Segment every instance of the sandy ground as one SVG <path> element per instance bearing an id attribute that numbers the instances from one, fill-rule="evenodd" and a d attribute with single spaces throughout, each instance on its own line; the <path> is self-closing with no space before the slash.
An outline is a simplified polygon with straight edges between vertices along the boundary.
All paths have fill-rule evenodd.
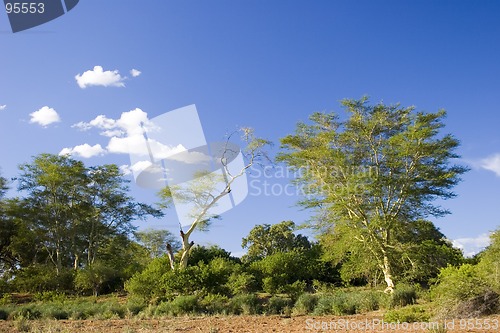
<path id="1" fill-rule="evenodd" d="M 342 317 L 328 316 L 317 317 L 311 316 L 302 316 L 287 318 L 276 316 L 224 316 L 202 317 L 183 317 L 152 320 L 127 319 L 117 320 L 87 320 L 33 321 L 29 322 L 24 327 L 17 321 L 0 321 L 0 332 L 6 332 L 13 333 L 22 331 L 29 332 L 65 333 L 70 332 L 84 333 L 91 332 L 120 333 L 193 332 L 214 333 L 230 332 L 239 333 L 256 333 L 279 332 L 289 333 L 308 332 L 378 332 L 383 333 L 414 332 L 442 333 L 475 332 L 500 332 L 500 315 L 471 320 L 456 320 L 447 322 L 448 330 L 433 330 L 428 327 L 436 323 L 404 323 L 400 324 L 383 322 L 381 316 L 375 314 L 366 316 L 360 315 Z"/>

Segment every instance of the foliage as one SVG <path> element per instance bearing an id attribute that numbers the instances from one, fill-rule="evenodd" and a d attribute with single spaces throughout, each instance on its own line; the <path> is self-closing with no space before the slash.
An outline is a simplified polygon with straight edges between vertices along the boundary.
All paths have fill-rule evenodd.
<path id="1" fill-rule="evenodd" d="M 229 306 L 231 314 L 237 314 L 250 315 L 259 314 L 262 310 L 262 306 L 261 302 L 258 297 L 254 294 L 241 294 L 233 297 L 230 302 Z"/>
<path id="2" fill-rule="evenodd" d="M 75 279 L 75 285 L 76 289 L 85 292 L 92 292 L 93 296 L 98 296 L 105 285 L 110 283 L 116 278 L 117 272 L 113 269 L 109 267 L 104 263 L 98 261 L 84 268 L 77 271 Z"/>
<path id="3" fill-rule="evenodd" d="M 478 267 L 468 264 L 464 264 L 458 268 L 450 266 L 441 270 L 438 279 L 438 283 L 430 289 L 432 298 L 438 305 L 438 316 L 446 318 L 452 318 L 475 317 L 494 313 L 499 310 L 499 295 L 493 291 L 491 289 L 487 282 L 478 271 Z"/>
<path id="4" fill-rule="evenodd" d="M 426 309 L 420 306 L 411 306 L 405 307 L 400 309 L 390 310 L 385 313 L 384 317 L 384 321 L 389 322 L 395 322 L 400 323 L 407 322 L 405 323 L 420 322 L 428 322 L 430 319 L 430 315 Z"/>
<path id="5" fill-rule="evenodd" d="M 175 252 L 181 248 L 181 244 L 169 230 L 158 230 L 149 228 L 142 231 L 136 231 L 134 234 L 140 244 L 144 246 L 147 250 L 152 259 L 159 257 L 166 254 L 166 244 L 170 244 Z"/>
<path id="6" fill-rule="evenodd" d="M 477 269 L 479 274 L 488 284 L 495 292 L 500 294 L 500 230 L 497 230 L 490 235 L 490 244 L 480 256 L 480 260 Z"/>
<path id="7" fill-rule="evenodd" d="M 135 297 L 138 297 L 148 301 L 152 299 L 164 297 L 165 291 L 160 282 L 165 274 L 170 271 L 168 260 L 166 256 L 162 257 L 156 258 L 149 263 L 144 270 L 133 275 L 125 284 L 125 290 Z"/>
<path id="8" fill-rule="evenodd" d="M 280 252 L 270 255 L 259 261 L 256 261 L 251 264 L 251 268 L 258 272 L 262 278 L 263 288 L 264 291 L 272 294 L 286 292 L 286 287 L 297 281 L 309 279 L 312 277 L 312 273 L 310 261 L 308 257 L 304 252 L 292 251 L 290 252 Z"/>
<path id="9" fill-rule="evenodd" d="M 267 224 L 257 225 L 249 232 L 249 235 L 242 240 L 242 248 L 249 248 L 245 257 L 246 261 L 251 261 L 261 259 L 279 252 L 286 252 L 294 250 L 306 250 L 311 248 L 311 244 L 305 236 L 299 234 L 295 236 L 294 232 L 297 228 L 294 222 L 290 221 L 285 221 L 272 225 Z"/>
<path id="10" fill-rule="evenodd" d="M 413 112 L 415 108 L 381 104 L 369 105 L 367 97 L 359 100 L 345 100 L 341 103 L 350 116 L 344 122 L 334 113 L 314 113 L 311 117 L 312 125 L 301 123 L 297 125 L 296 133 L 285 137 L 281 141 L 284 150 L 278 159 L 301 172 L 295 183 L 304 189 L 306 196 L 301 203 L 308 208 L 320 208 L 321 213 L 312 225 L 325 235 L 321 240 L 330 253 L 330 258 L 336 262 L 356 260 L 353 265 L 364 266 L 366 260 L 375 263 L 384 276 L 388 292 L 394 288 L 393 269 L 404 247 L 398 239 L 398 234 L 407 232 L 415 221 L 430 216 L 441 216 L 449 212 L 432 202 L 436 199 L 448 199 L 454 196 L 452 189 L 460 180 L 460 175 L 467 171 L 466 167 L 450 164 L 450 160 L 459 156 L 454 152 L 460 143 L 451 135 L 440 134 L 446 112 L 441 110 L 436 113 Z M 358 254 L 349 257 L 354 242 Z"/>
<path id="11" fill-rule="evenodd" d="M 268 300 L 264 310 L 264 313 L 270 315 L 285 315 L 291 312 L 291 308 L 293 307 L 293 302 L 291 298 L 286 298 L 279 296 L 274 295 L 276 296 L 273 296 Z"/>
<path id="12" fill-rule="evenodd" d="M 318 302 L 318 296 L 313 294 L 305 293 L 303 293 L 303 294 L 299 296 L 294 305 L 293 310 L 293 314 L 296 315 L 304 315 L 312 313 L 316 306 Z"/>
<path id="13" fill-rule="evenodd" d="M 204 246 L 192 246 L 188 262 L 188 265 L 197 265 L 201 261 L 206 264 L 207 264 L 211 261 L 216 258 L 222 258 L 236 263 L 239 262 L 239 259 L 231 256 L 231 253 L 223 249 L 216 245 L 213 245 L 208 247 Z"/>
<path id="14" fill-rule="evenodd" d="M 416 303 L 417 297 L 417 292 L 415 287 L 413 286 L 402 284 L 396 285 L 396 287 L 390 298 L 390 303 L 389 307 L 391 308 L 400 307 L 404 307 L 408 305 L 412 305 Z"/>

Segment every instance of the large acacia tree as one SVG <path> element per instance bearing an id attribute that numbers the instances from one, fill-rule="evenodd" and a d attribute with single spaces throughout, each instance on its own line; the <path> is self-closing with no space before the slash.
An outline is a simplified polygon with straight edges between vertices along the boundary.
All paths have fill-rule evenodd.
<path id="1" fill-rule="evenodd" d="M 314 113 L 310 118 L 311 124 L 299 123 L 295 133 L 281 139 L 283 151 L 278 158 L 299 171 L 296 182 L 304 191 L 305 197 L 300 203 L 307 207 L 319 209 L 319 213 L 312 226 L 321 231 L 321 240 L 330 253 L 330 258 L 344 262 L 355 261 L 374 264 L 381 272 L 387 285 L 386 292 L 392 292 L 394 285 L 393 269 L 407 245 L 401 241 L 401 235 L 411 230 L 415 222 L 430 216 L 438 217 L 450 213 L 435 202 L 438 198 L 445 199 L 454 197 L 452 189 L 460 180 L 460 175 L 468 170 L 464 167 L 452 163 L 459 156 L 454 152 L 459 145 L 458 139 L 449 134 L 443 134 L 445 111 L 441 110 L 435 113 L 416 112 L 415 108 L 383 104 L 369 105 L 367 97 L 359 100 L 344 99 L 341 103 L 347 114 L 344 120 L 334 113 Z"/>

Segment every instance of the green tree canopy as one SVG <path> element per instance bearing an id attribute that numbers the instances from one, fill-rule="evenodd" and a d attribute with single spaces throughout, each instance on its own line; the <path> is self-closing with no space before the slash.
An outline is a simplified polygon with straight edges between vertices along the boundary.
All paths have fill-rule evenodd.
<path id="1" fill-rule="evenodd" d="M 283 151 L 278 158 L 299 171 L 296 184 L 302 187 L 306 195 L 301 202 L 305 207 L 317 208 L 320 212 L 312 225 L 330 238 L 325 244 L 335 254 L 331 257 L 340 262 L 354 247 L 359 251 L 359 256 L 373 262 L 383 274 L 388 293 L 394 289 L 393 270 L 401 251 L 401 242 L 397 236 L 412 228 L 415 222 L 430 216 L 438 217 L 447 214 L 447 210 L 435 203 L 435 199 L 446 199 L 454 197 L 452 189 L 460 180 L 460 175 L 467 171 L 465 167 L 453 164 L 452 159 L 459 157 L 455 152 L 460 142 L 450 134 L 441 133 L 445 111 L 441 110 L 435 113 L 416 112 L 414 107 L 403 107 L 399 105 L 369 104 L 367 97 L 359 100 L 343 100 L 342 105 L 349 116 L 343 121 L 336 113 L 314 113 L 311 117 L 312 124 L 301 123 L 297 125 L 296 133 L 285 137 L 281 140 Z"/>
<path id="2" fill-rule="evenodd" d="M 272 225 L 267 224 L 257 225 L 250 231 L 249 235 L 242 240 L 242 247 L 248 249 L 246 259 L 249 260 L 261 259 L 270 255 L 280 252 L 288 252 L 297 249 L 310 249 L 311 245 L 306 236 L 299 234 L 297 235 L 293 233 L 297 228 L 294 222 L 290 221 L 283 221 L 279 223 Z"/>

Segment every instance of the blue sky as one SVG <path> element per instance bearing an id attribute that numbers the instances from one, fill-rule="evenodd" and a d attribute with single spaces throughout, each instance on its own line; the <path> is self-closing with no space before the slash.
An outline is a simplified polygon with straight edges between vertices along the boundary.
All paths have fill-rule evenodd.
<path id="1" fill-rule="evenodd" d="M 454 213 L 436 221 L 438 227 L 470 253 L 485 245 L 488 233 L 500 225 L 499 195 L 500 189 L 500 107 L 497 101 L 500 88 L 500 4 L 493 1 L 470 2 L 466 1 L 221 1 L 85 0 L 67 14 L 42 26 L 20 33 L 12 34 L 5 12 L 0 13 L 0 163 L 3 177 L 17 176 L 17 165 L 40 153 L 59 153 L 62 149 L 87 144 L 98 151 L 97 143 L 105 150 L 109 139 L 100 135 L 98 130 L 80 131 L 71 125 L 92 120 L 101 115 L 117 120 L 123 113 L 139 108 L 151 118 L 187 105 L 196 104 L 208 141 L 217 141 L 239 126 L 252 126 L 260 136 L 276 142 L 273 153 L 278 151 L 278 139 L 293 131 L 297 122 L 306 119 L 314 111 L 339 111 L 339 100 L 369 95 L 372 101 L 416 106 L 418 110 L 435 111 L 443 107 L 448 113 L 446 130 L 460 139 L 462 160 L 472 168 L 456 190 L 458 198 L 442 203 Z M 223 215 L 210 232 L 193 236 L 194 241 L 202 244 L 215 243 L 235 253 L 241 252 L 240 241 L 255 224 L 274 223 L 289 219 L 302 223 L 310 214 L 294 206 L 296 196 L 248 196 L 245 202 Z M 82 159 L 89 165 L 112 163 L 123 165 L 130 163 L 128 154 L 110 153 Z M 168 228 L 176 232 L 176 215 L 171 210 L 163 220 L 140 225 Z M 154 193 L 131 184 L 132 193 L 139 201 L 157 202 Z M 284 179 L 271 179 L 270 182 L 283 183 Z"/>

